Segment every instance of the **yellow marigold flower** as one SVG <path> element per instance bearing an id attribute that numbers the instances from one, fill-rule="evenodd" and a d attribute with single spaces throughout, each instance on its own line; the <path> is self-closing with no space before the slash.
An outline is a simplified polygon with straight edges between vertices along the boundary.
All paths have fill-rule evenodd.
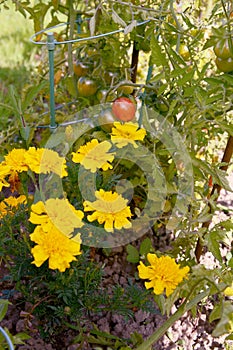
<path id="1" fill-rule="evenodd" d="M 145 266 L 141 261 L 139 266 L 138 264 L 139 277 L 143 279 L 149 279 L 151 282 L 145 282 L 146 289 L 153 288 L 154 293 L 158 295 L 163 293 L 166 288 L 166 296 L 168 297 L 174 291 L 177 286 L 187 275 L 190 270 L 188 266 L 181 268 L 179 264 L 176 263 L 174 259 L 168 256 L 157 257 L 155 254 L 147 253 L 147 259 L 150 264 L 149 266 Z"/>
<path id="2" fill-rule="evenodd" d="M 70 239 L 67 237 L 54 226 L 52 226 L 48 232 L 45 232 L 41 226 L 37 226 L 34 231 L 30 236 L 30 239 L 34 242 L 38 244 L 30 250 L 35 260 L 32 263 L 39 267 L 48 259 L 49 261 L 49 269 L 57 269 L 61 272 L 63 272 L 70 267 L 70 262 L 77 260 L 75 256 L 79 255 L 81 254 L 80 247 L 81 241 L 80 234 L 77 235 L 75 240 Z"/>
<path id="3" fill-rule="evenodd" d="M 113 161 L 115 153 L 108 153 L 108 152 L 112 146 L 110 142 L 106 141 L 99 143 L 97 139 L 93 139 L 93 140 L 82 146 L 76 151 L 78 152 L 72 152 L 72 156 L 73 156 L 72 160 L 76 163 L 78 163 L 82 164 L 84 168 L 90 170 L 93 174 L 98 169 L 103 169 L 104 171 L 108 169 L 112 169 L 112 165 L 108 163 Z"/>
<path id="4" fill-rule="evenodd" d="M 18 197 L 15 197 L 11 196 L 5 199 L 1 202 L 0 203 L 0 218 L 1 218 L 6 215 L 10 213 L 12 214 L 11 208 L 15 208 L 19 206 L 21 204 L 26 204 L 26 196 L 22 195 Z"/>
<path id="5" fill-rule="evenodd" d="M 1 191 L 3 187 L 8 187 L 11 185 L 6 181 L 6 177 L 10 174 L 11 170 L 9 166 L 3 165 L 5 164 L 0 163 L 0 191 Z"/>
<path id="6" fill-rule="evenodd" d="M 61 232 L 69 237 L 75 228 L 82 228 L 83 224 L 82 220 L 84 216 L 83 211 L 77 210 L 71 205 L 67 199 L 49 198 L 44 204 L 41 200 L 35 204 L 31 206 L 31 214 L 29 220 L 31 222 L 34 224 L 41 225 L 44 231 L 46 232 L 50 231 L 52 226 L 54 226 L 61 231 Z"/>
<path id="7" fill-rule="evenodd" d="M 4 165 L 9 166 L 12 171 L 22 172 L 28 170 L 28 166 L 26 162 L 25 163 L 25 158 L 24 158 L 26 151 L 25 149 L 14 149 L 11 151 L 4 157 L 5 159 L 3 162 Z"/>
<path id="8" fill-rule="evenodd" d="M 127 207 L 127 199 L 125 199 L 119 194 L 115 192 L 109 191 L 105 191 L 101 188 L 100 191 L 96 191 L 95 194 L 97 200 L 93 202 L 87 201 L 84 202 L 84 211 L 95 211 L 92 214 L 87 216 L 87 219 L 91 222 L 97 220 L 100 225 L 104 223 L 104 227 L 107 232 L 113 232 L 114 228 L 118 229 L 127 228 L 131 228 L 131 222 L 126 218 L 130 218 L 132 216 L 129 205 Z"/>
<path id="9" fill-rule="evenodd" d="M 139 125 L 137 123 L 133 123 L 131 122 L 122 124 L 119 122 L 114 122 L 114 126 L 112 129 L 111 137 L 111 141 L 119 148 L 122 148 L 128 144 L 132 144 L 134 148 L 137 148 L 138 146 L 135 141 L 142 141 L 144 138 L 146 134 L 146 130 L 141 128 L 142 129 L 139 129 Z"/>
<path id="10" fill-rule="evenodd" d="M 48 173 L 53 172 L 57 174 L 62 177 L 66 176 L 68 175 L 66 169 L 66 161 L 64 157 L 60 157 L 58 153 L 50 149 L 42 148 L 37 149 L 34 147 L 30 147 L 28 151 L 26 151 L 25 156 L 25 160 L 29 168 L 34 172 L 38 174 L 43 173 Z"/>

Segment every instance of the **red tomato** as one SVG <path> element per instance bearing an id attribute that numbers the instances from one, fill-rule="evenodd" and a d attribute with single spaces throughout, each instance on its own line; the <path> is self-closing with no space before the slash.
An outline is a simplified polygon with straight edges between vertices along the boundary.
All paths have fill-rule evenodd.
<path id="1" fill-rule="evenodd" d="M 136 104 L 130 99 L 126 97 L 119 97 L 121 98 L 117 98 L 113 103 L 112 107 L 112 111 L 116 118 L 120 120 L 125 122 L 133 120 L 135 116 L 136 110 Z"/>

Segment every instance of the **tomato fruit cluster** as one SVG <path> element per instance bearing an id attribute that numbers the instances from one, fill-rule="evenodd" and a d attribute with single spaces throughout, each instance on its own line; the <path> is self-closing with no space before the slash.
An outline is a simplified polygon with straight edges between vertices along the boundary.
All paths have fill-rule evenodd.
<path id="1" fill-rule="evenodd" d="M 224 38 L 216 42 L 214 47 L 214 51 L 216 56 L 216 58 L 215 62 L 218 69 L 223 72 L 229 72 L 233 71 L 233 54 L 231 50 L 230 40 L 232 39 L 228 38 Z"/>
<path id="2" fill-rule="evenodd" d="M 120 97 L 116 99 L 115 99 L 113 103 L 112 104 L 112 108 L 103 109 L 100 113 L 98 117 L 98 120 L 99 124 L 103 130 L 107 132 L 111 132 L 113 125 L 115 121 L 127 122 L 132 121 L 134 120 L 137 108 L 136 101 L 135 101 L 131 98 L 124 97 Z"/>

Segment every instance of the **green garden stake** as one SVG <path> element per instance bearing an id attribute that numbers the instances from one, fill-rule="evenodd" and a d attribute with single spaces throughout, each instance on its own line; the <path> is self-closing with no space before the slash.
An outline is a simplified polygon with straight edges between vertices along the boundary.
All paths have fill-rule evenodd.
<path id="1" fill-rule="evenodd" d="M 55 41 L 53 33 L 49 32 L 47 35 L 47 45 L 49 57 L 49 75 L 50 95 L 50 128 L 52 129 L 56 128 L 57 125 L 55 119 L 55 104 L 54 85 L 54 55 L 55 45 Z"/>
<path id="2" fill-rule="evenodd" d="M 83 21 L 82 22 L 82 18 L 81 14 L 77 14 L 76 20 L 77 26 L 77 33 L 80 34 L 81 34 L 81 25 Z"/>

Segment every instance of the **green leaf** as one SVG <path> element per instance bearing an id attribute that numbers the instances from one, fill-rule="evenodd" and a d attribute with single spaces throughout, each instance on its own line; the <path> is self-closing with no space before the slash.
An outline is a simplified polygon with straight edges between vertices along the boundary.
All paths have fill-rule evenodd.
<path id="1" fill-rule="evenodd" d="M 233 257 L 229 260 L 228 265 L 228 266 L 232 268 L 233 270 Z"/>
<path id="2" fill-rule="evenodd" d="M 14 86 L 12 85 L 10 85 L 9 91 L 9 95 L 10 101 L 14 110 L 19 116 L 22 115 L 22 110 L 21 101 L 19 96 Z"/>
<path id="3" fill-rule="evenodd" d="M 31 129 L 29 126 L 24 126 L 26 127 L 21 127 L 20 130 L 21 137 L 27 142 L 29 140 Z"/>
<path id="4" fill-rule="evenodd" d="M 223 238 L 224 232 L 215 231 L 211 231 L 206 235 L 207 243 L 208 248 L 210 251 L 214 256 L 217 259 L 221 262 L 222 262 L 222 258 L 219 245 L 220 240 L 224 239 Z"/>
<path id="5" fill-rule="evenodd" d="M 131 338 L 130 338 L 134 346 L 138 345 L 143 343 L 143 339 L 142 335 L 137 332 L 133 332 L 135 333 L 131 334 Z"/>
<path id="6" fill-rule="evenodd" d="M 176 62 L 176 66 L 178 66 L 178 64 L 185 65 L 185 66 L 187 65 L 185 61 L 179 54 L 176 50 L 172 49 L 172 47 L 169 47 L 167 48 L 169 55 L 173 57 L 174 62 Z M 176 72 L 176 69 L 175 70 Z"/>
<path id="7" fill-rule="evenodd" d="M 150 45 L 151 49 L 151 53 L 149 65 L 164 66 L 168 66 L 167 59 L 166 61 L 166 56 L 162 51 L 157 39 L 158 38 L 154 36 L 156 35 L 152 35 L 151 38 Z"/>
<path id="8" fill-rule="evenodd" d="M 131 262 L 132 263 L 138 263 L 140 258 L 139 255 L 139 251 L 138 253 L 137 247 L 136 249 L 133 245 L 129 244 L 128 244 L 126 248 L 127 253 L 128 253 L 127 257 L 127 261 Z"/>
<path id="9" fill-rule="evenodd" d="M 226 172 L 216 167 L 214 168 L 212 167 L 204 161 L 200 160 L 202 159 L 197 159 L 194 154 L 191 154 L 193 165 L 203 171 L 207 176 L 211 175 L 213 179 L 213 182 L 219 185 L 228 191 L 232 191 L 232 190 L 226 177 L 227 176 Z"/>
<path id="10" fill-rule="evenodd" d="M 114 22 L 120 25 L 125 28 L 127 25 L 123 19 L 112 9 L 112 18 Z"/>
<path id="11" fill-rule="evenodd" d="M 214 168 L 213 171 L 213 181 L 214 181 L 218 184 L 223 188 L 227 190 L 228 191 L 232 192 L 232 188 L 231 188 L 228 180 L 226 176 L 227 176 L 226 172 L 220 169 L 216 168 Z"/>
<path id="12" fill-rule="evenodd" d="M 13 340 L 14 344 L 23 344 L 21 345 L 25 344 L 24 340 L 32 339 L 30 338 L 32 337 L 23 332 L 20 332 L 13 336 Z"/>
<path id="13" fill-rule="evenodd" d="M 224 339 L 226 340 L 233 340 L 233 333 L 231 334 Z"/>
<path id="14" fill-rule="evenodd" d="M 150 253 L 153 248 L 151 240 L 148 237 L 144 239 L 141 244 L 140 247 L 139 251 L 140 255 L 146 257 L 148 253 Z"/>
<path id="15" fill-rule="evenodd" d="M 6 314 L 8 309 L 8 305 L 11 303 L 9 301 L 4 299 L 0 299 L 0 321 L 2 321 Z"/>
<path id="16" fill-rule="evenodd" d="M 215 305 L 209 316 L 209 321 L 210 323 L 217 319 L 220 319 L 221 318 L 222 308 L 222 304 L 219 304 Z"/>
<path id="17" fill-rule="evenodd" d="M 181 76 L 177 82 L 177 86 L 182 86 L 186 83 L 193 80 L 194 73 L 195 73 L 194 69 L 193 69 L 188 73 L 186 73 L 182 78 Z"/>
<path id="18" fill-rule="evenodd" d="M 233 230 L 233 223 L 231 219 L 227 219 L 229 220 L 221 221 L 219 225 L 220 226 L 224 227 L 227 231 Z"/>
<path id="19" fill-rule="evenodd" d="M 41 90 L 43 90 L 47 85 L 48 87 L 48 82 L 46 81 L 42 81 L 40 84 L 35 86 L 31 86 L 27 89 L 25 98 L 23 102 L 22 103 L 22 110 L 24 111 L 32 102 Z"/>
<path id="20" fill-rule="evenodd" d="M 227 334 L 232 333 L 233 329 L 233 306 L 231 301 L 226 301 L 224 302 L 223 303 L 223 307 L 222 314 L 221 318 L 216 327 L 212 333 L 213 337 L 219 337 L 225 334 Z"/>
<path id="21" fill-rule="evenodd" d="M 157 305 L 159 308 L 162 315 L 164 315 L 166 310 L 165 307 L 165 299 L 164 295 L 160 294 L 161 295 L 154 295 L 154 300 Z"/>

